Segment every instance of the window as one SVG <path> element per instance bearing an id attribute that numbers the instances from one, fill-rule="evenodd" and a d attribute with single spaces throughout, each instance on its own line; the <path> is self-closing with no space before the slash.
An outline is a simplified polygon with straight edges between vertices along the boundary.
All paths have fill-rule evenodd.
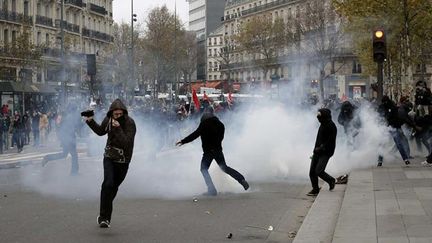
<path id="1" fill-rule="evenodd" d="M 45 37 L 46 43 L 48 46 L 50 44 L 50 40 L 49 37 L 50 39 L 48 32 Z"/>
<path id="2" fill-rule="evenodd" d="M 37 5 L 37 15 L 43 15 L 41 14 L 42 8 L 41 10 L 41 5 L 39 2 Z"/>
<path id="3" fill-rule="evenodd" d="M 37 32 L 37 42 L 36 40 L 37 45 L 40 45 L 41 43 L 41 32 Z"/>
<path id="4" fill-rule="evenodd" d="M 9 38 L 8 29 L 5 29 L 4 32 L 4 36 L 3 34 L 4 40 L 5 45 L 8 45 L 9 43 Z"/>
<path id="5" fill-rule="evenodd" d="M 12 0 L 12 12 L 16 12 L 17 11 L 16 6 L 16 0 Z"/>
<path id="6" fill-rule="evenodd" d="M 355 73 L 362 73 L 362 69 L 361 64 L 356 61 L 353 61 L 352 73 L 354 74 Z"/>
<path id="7" fill-rule="evenodd" d="M 16 37 L 17 33 L 14 29 L 14 31 L 12 31 L 12 42 L 15 46 L 16 42 L 15 44 L 16 40 Z"/>
<path id="8" fill-rule="evenodd" d="M 212 80 L 212 75 L 209 75 L 209 80 Z"/>
<path id="9" fill-rule="evenodd" d="M 49 5 L 45 5 L 45 15 L 46 17 L 50 17 L 51 16 L 50 12 Z"/>

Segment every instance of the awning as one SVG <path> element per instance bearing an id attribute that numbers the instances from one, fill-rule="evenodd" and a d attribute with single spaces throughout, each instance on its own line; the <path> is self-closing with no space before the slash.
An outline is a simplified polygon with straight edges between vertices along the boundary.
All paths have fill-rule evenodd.
<path id="1" fill-rule="evenodd" d="M 191 83 L 191 89 L 197 91 L 198 93 L 201 87 L 205 87 L 204 83 L 200 83 L 202 82 L 198 83 Z"/>
<path id="2" fill-rule="evenodd" d="M 210 82 L 212 81 L 207 81 L 206 85 L 204 86 L 208 88 L 213 88 L 217 89 L 222 88 L 220 87 L 222 82 L 220 81 L 216 81 Z"/>
<path id="3" fill-rule="evenodd" d="M 0 82 L 0 92 L 5 92 L 26 93 L 37 93 L 54 94 L 58 92 L 51 86 L 46 84 L 37 84 L 33 83 L 29 84 L 24 84 L 20 82 Z"/>
<path id="4" fill-rule="evenodd" d="M 27 85 L 30 89 L 32 93 L 38 93 L 53 94 L 57 93 L 53 86 L 46 84 L 37 84 L 34 83 Z"/>

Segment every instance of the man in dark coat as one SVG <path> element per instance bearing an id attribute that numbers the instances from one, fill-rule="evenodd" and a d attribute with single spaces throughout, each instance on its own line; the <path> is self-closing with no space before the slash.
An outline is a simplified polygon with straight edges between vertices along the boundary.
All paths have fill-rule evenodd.
<path id="1" fill-rule="evenodd" d="M 387 124 L 390 128 L 390 133 L 400 154 L 406 165 L 410 165 L 409 156 L 409 146 L 408 141 L 402 131 L 401 126 L 404 124 L 399 115 L 399 110 L 394 101 L 393 101 L 387 96 L 383 96 L 381 105 L 378 107 L 378 111 L 385 120 Z M 378 166 L 382 166 L 383 158 L 381 155 L 379 157 Z"/>
<path id="2" fill-rule="evenodd" d="M 111 218 L 113 206 L 113 201 L 117 193 L 119 187 L 125 178 L 132 158 L 136 128 L 134 120 L 129 116 L 126 106 L 117 98 L 111 105 L 104 119 L 100 125 L 93 120 L 93 116 L 86 117 L 86 122 L 89 126 L 97 135 L 101 136 L 108 134 L 103 163 L 104 169 L 104 179 L 101 190 L 100 209 L 100 213 L 97 218 L 97 222 L 101 228 L 106 228 L 110 227 Z"/>
<path id="3" fill-rule="evenodd" d="M 331 112 L 328 108 L 324 108 L 318 110 L 317 119 L 321 124 L 319 128 L 315 144 L 310 168 L 309 175 L 313 189 L 306 195 L 315 196 L 319 193 L 320 189 L 318 182 L 318 177 L 322 179 L 329 184 L 329 191 L 334 189 L 336 180 L 325 172 L 325 169 L 329 160 L 333 155 L 335 150 L 337 130 L 336 126 L 332 120 L 331 116 Z"/>
<path id="4" fill-rule="evenodd" d="M 31 125 L 32 125 L 31 129 L 33 133 L 33 138 L 34 142 L 33 146 L 39 146 L 39 140 L 40 134 L 39 129 L 40 117 L 40 113 L 37 111 L 33 111 L 32 117 L 31 118 L 32 120 Z"/>
<path id="5" fill-rule="evenodd" d="M 226 164 L 222 148 L 222 142 L 224 135 L 225 128 L 223 123 L 215 116 L 211 107 L 207 107 L 203 114 L 198 128 L 192 133 L 185 138 L 177 142 L 176 145 L 180 146 L 187 143 L 191 142 L 197 138 L 201 137 L 203 151 L 203 155 L 201 163 L 201 171 L 209 191 L 204 195 L 217 196 L 217 191 L 208 172 L 208 170 L 214 158 L 215 159 L 221 170 L 228 174 L 242 185 L 245 190 L 249 189 L 249 185 L 243 176 L 237 171 Z"/>
<path id="6" fill-rule="evenodd" d="M 44 166 L 50 161 L 66 158 L 68 154 L 71 154 L 71 170 L 70 175 L 77 175 L 79 171 L 78 156 L 77 152 L 76 137 L 80 124 L 79 116 L 77 116 L 77 107 L 71 104 L 67 108 L 62 117 L 59 125 L 58 134 L 58 139 L 60 140 L 62 148 L 62 152 L 53 154 L 49 154 L 45 156 L 42 161 L 42 166 Z"/>

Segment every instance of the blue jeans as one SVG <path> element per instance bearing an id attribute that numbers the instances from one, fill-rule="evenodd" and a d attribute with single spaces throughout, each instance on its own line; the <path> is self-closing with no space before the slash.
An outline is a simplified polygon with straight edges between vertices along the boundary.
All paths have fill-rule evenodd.
<path id="1" fill-rule="evenodd" d="M 407 138 L 404 135 L 401 128 L 392 128 L 394 129 L 390 130 L 390 133 L 403 160 L 408 160 L 410 151 L 408 142 Z"/>
<path id="2" fill-rule="evenodd" d="M 213 193 L 211 192 L 216 192 L 216 189 L 213 183 L 210 175 L 208 172 L 208 170 L 214 158 L 220 168 L 220 169 L 229 175 L 240 183 L 241 183 L 241 181 L 245 179 L 244 176 L 234 169 L 226 165 L 224 155 L 222 151 L 212 150 L 213 151 L 208 151 L 204 152 L 201 163 L 201 172 L 208 188 L 208 192 Z"/>

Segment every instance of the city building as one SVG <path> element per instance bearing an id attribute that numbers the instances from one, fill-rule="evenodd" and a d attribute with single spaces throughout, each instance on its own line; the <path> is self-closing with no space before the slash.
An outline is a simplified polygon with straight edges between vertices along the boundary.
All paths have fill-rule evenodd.
<path id="1" fill-rule="evenodd" d="M 316 93 L 318 92 L 318 80 L 325 78 L 323 83 L 326 97 L 365 97 L 369 96 L 370 78 L 362 76 L 362 70 L 357 58 L 352 52 L 350 48 L 351 42 L 348 36 L 344 36 L 336 47 L 335 54 L 325 65 L 323 72 L 313 64 L 317 61 L 309 58 L 315 54 L 300 53 L 299 49 L 304 46 L 307 41 L 308 36 L 303 36 L 299 42 L 298 46 L 286 46 L 282 48 L 276 53 L 275 62 L 268 65 L 269 71 L 265 72 L 257 65 L 263 60 L 251 60 L 251 54 L 240 51 L 233 51 L 230 55 L 231 63 L 227 65 L 221 65 L 221 71 L 224 79 L 233 79 L 230 81 L 241 83 L 243 87 L 260 86 L 264 86 L 271 87 L 274 80 L 287 83 L 300 79 L 303 86 L 303 90 L 307 90 Z M 224 28 L 224 35 L 225 45 L 231 43 L 235 43 L 234 36 L 239 33 L 239 27 L 244 23 L 254 17 L 269 16 L 273 21 L 279 18 L 285 23 L 308 15 L 311 7 L 308 0 L 227 0 L 223 17 L 222 18 L 222 24 Z M 254 59 L 256 55 L 252 55 Z"/>
<path id="2" fill-rule="evenodd" d="M 104 62 L 113 40 L 112 35 L 113 15 L 112 0 L 64 0 L 63 11 L 60 0 L 0 0 L 0 43 L 2 50 L 0 54 L 0 82 L 1 104 L 7 104 L 19 110 L 25 110 L 29 103 L 41 101 L 62 90 L 62 84 L 68 92 L 81 92 L 88 89 L 89 78 L 87 74 L 86 54 L 96 54 L 98 66 Z M 29 35 L 31 41 L 40 52 L 41 56 L 38 62 L 14 60 L 17 49 L 13 49 L 19 44 L 20 39 L 25 33 Z M 64 35 L 64 58 L 62 58 L 61 46 L 62 42 L 62 26 Z M 25 53 L 17 59 L 26 59 Z M 22 52 L 32 51 L 20 48 Z M 64 83 L 60 78 L 64 76 Z"/>
<path id="3" fill-rule="evenodd" d="M 207 62 L 208 60 L 207 67 L 207 81 L 216 80 L 222 80 L 222 76 L 220 70 L 221 63 L 223 63 L 223 30 L 223 26 L 221 26 L 207 36 L 207 43 Z"/>
<path id="4" fill-rule="evenodd" d="M 189 31 L 195 31 L 197 38 L 198 49 L 197 66 L 197 80 L 205 80 L 207 76 L 206 69 L 207 66 L 206 43 L 207 36 L 217 28 L 220 24 L 220 16 L 223 14 L 225 5 L 225 0 L 188 0 L 189 4 Z"/>

